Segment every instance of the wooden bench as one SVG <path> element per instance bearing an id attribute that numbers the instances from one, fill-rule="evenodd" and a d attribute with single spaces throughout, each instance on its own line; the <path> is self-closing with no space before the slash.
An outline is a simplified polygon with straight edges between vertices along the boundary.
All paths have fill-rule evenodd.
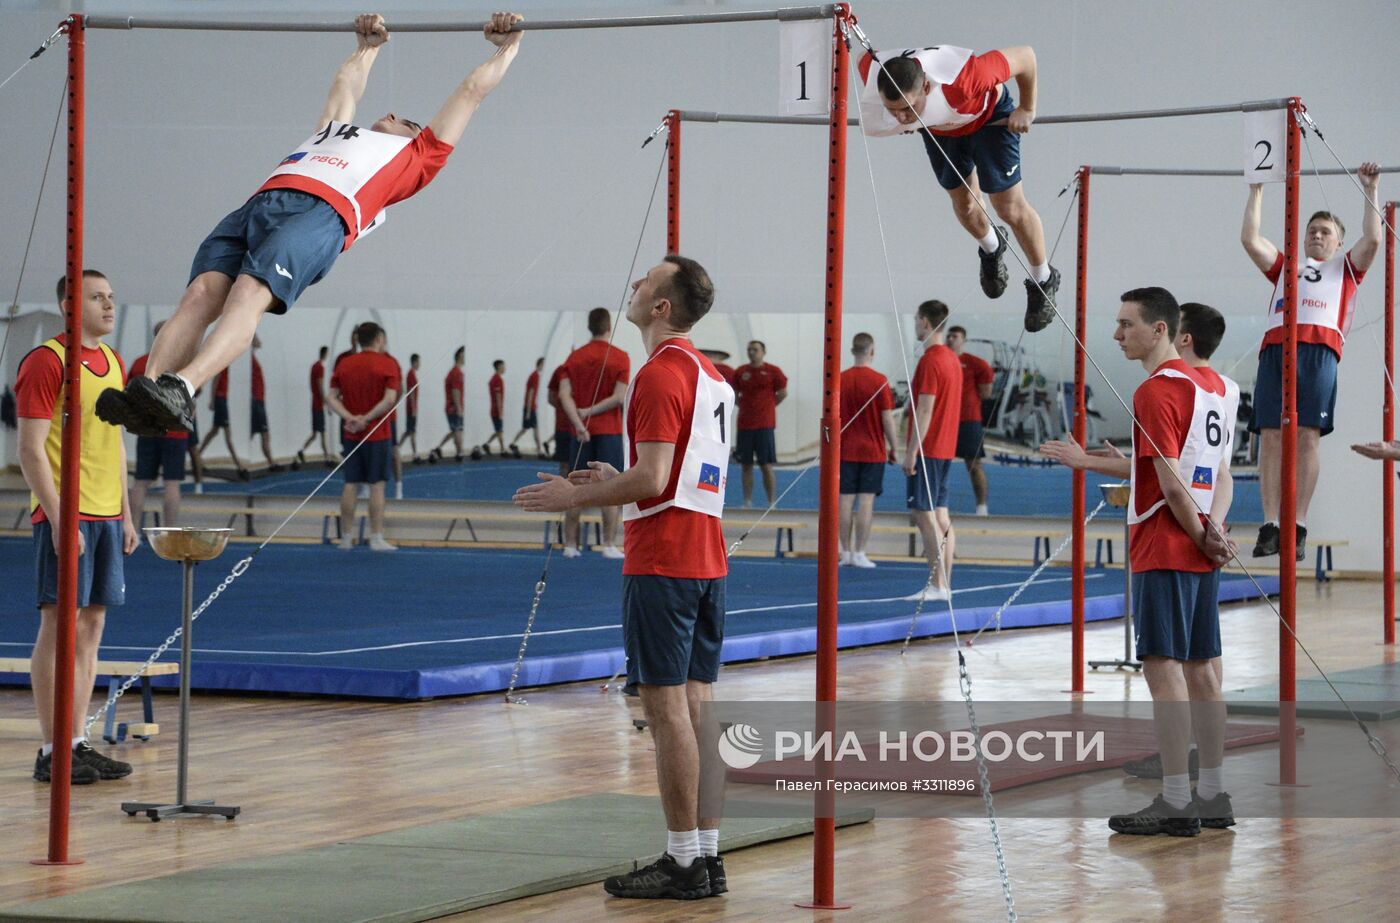
<path id="1" fill-rule="evenodd" d="M 108 705 L 105 715 L 103 739 L 109 743 L 119 743 L 128 735 L 144 741 L 159 733 L 159 727 L 154 720 L 150 678 L 159 675 L 174 675 L 179 673 L 179 664 L 175 662 L 158 662 L 151 665 L 140 678 L 144 721 L 137 723 L 116 722 L 116 694 L 123 681 L 143 668 L 144 662 L 129 661 L 97 661 L 97 676 L 107 676 Z M 31 674 L 30 658 L 0 658 L 0 673 Z M 38 721 L 30 719 L 10 719 L 0 723 L 0 729 L 11 733 L 38 732 Z"/>
<path id="2" fill-rule="evenodd" d="M 467 513 L 437 510 L 417 510 L 397 508 L 391 505 L 385 511 L 386 522 L 435 522 L 448 524 L 443 541 L 450 541 L 459 523 L 466 528 L 473 543 L 481 541 L 474 526 L 481 523 L 543 525 L 542 545 L 547 549 L 551 541 L 551 530 L 555 535 L 554 542 L 563 545 L 563 524 L 559 517 L 542 514 L 515 512 L 479 512 Z M 330 544 L 343 538 L 339 512 L 323 512 L 322 544 Z M 602 517 L 598 514 L 585 514 L 579 517 L 584 530 L 592 525 L 596 544 L 602 544 Z M 356 541 L 363 543 L 369 515 L 363 511 L 356 511 Z"/>
<path id="3" fill-rule="evenodd" d="M 1048 558 L 1053 552 L 1053 542 L 1058 539 L 1062 540 L 1065 533 L 1057 529 L 984 526 L 974 526 L 955 524 L 954 532 L 958 536 L 978 536 L 1033 537 L 1033 562 L 1038 566 L 1044 558 Z M 918 527 L 912 525 L 887 525 L 877 524 L 872 526 L 872 533 L 899 534 L 908 534 L 908 557 L 917 557 L 917 539 L 920 533 Z"/>
<path id="4" fill-rule="evenodd" d="M 794 532 L 806 528 L 806 523 L 795 521 L 782 521 L 769 518 L 761 521 L 753 520 L 738 521 L 734 520 L 724 520 L 723 525 L 726 530 L 735 530 L 738 534 L 742 534 L 756 527 L 775 529 L 775 541 L 774 552 L 776 557 L 781 558 L 794 551 Z M 784 539 L 786 539 L 786 553 L 784 549 Z"/>

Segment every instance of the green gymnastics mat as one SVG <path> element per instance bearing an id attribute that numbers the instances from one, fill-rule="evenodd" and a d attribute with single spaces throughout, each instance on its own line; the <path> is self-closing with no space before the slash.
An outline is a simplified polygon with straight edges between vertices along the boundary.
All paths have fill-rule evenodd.
<path id="1" fill-rule="evenodd" d="M 1400 664 L 1388 663 L 1329 673 L 1333 685 L 1360 719 L 1372 721 L 1382 721 L 1400 718 Z M 1350 719 L 1350 714 L 1325 681 L 1319 678 L 1309 678 L 1296 681 L 1297 716 L 1302 717 L 1332 719 Z M 1227 709 L 1231 714 L 1278 715 L 1279 708 L 1277 684 L 1270 684 L 1226 692 Z"/>
<path id="2" fill-rule="evenodd" d="M 303 923 L 359 923 L 363 921 L 418 921 L 590 883 L 631 869 L 634 857 L 648 860 L 658 854 L 665 826 L 658 798 L 615 794 L 578 797 L 502 812 L 395 831 L 339 843 L 81 892 L 58 898 L 0 908 L 0 920 L 205 923 L 293 920 Z M 721 826 L 722 852 L 811 833 L 812 820 L 736 818 Z M 837 818 L 838 827 L 870 821 L 874 813 L 866 811 Z M 220 830 L 211 827 L 200 834 L 217 837 Z"/>

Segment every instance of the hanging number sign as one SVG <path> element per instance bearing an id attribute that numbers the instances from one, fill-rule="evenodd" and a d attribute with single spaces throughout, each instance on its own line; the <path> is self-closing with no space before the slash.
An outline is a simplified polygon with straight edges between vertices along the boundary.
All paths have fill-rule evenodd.
<path id="1" fill-rule="evenodd" d="M 1288 115 L 1287 109 L 1277 109 L 1246 112 L 1244 120 L 1245 158 L 1244 177 L 1247 184 L 1281 182 L 1285 179 L 1286 120 Z"/>
<path id="2" fill-rule="evenodd" d="M 832 25 L 830 20 L 780 22 L 779 87 L 780 94 L 778 112 L 783 115 L 825 115 L 829 112 L 832 59 Z"/>

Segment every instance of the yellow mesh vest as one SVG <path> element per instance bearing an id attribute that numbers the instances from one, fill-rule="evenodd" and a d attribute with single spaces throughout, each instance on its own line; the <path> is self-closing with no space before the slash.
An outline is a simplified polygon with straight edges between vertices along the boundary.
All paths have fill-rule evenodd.
<path id="1" fill-rule="evenodd" d="M 81 409 L 81 454 L 79 515 L 93 517 L 118 517 L 122 511 L 122 497 L 126 474 L 121 465 L 122 429 L 97 419 L 95 407 L 98 396 L 109 388 L 121 389 L 124 384 L 116 354 L 104 344 L 98 346 L 108 361 L 106 375 L 97 375 L 86 366 L 82 366 Z M 61 461 L 64 394 L 61 389 L 45 445 L 56 488 L 61 496 Z M 53 351 L 61 363 L 66 361 L 66 348 L 55 337 L 42 345 Z M 38 509 L 38 498 L 31 493 L 31 511 Z"/>

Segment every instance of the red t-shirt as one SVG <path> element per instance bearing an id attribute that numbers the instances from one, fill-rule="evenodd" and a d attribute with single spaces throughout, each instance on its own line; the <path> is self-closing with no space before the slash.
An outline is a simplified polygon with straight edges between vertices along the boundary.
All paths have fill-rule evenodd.
<path id="1" fill-rule="evenodd" d="M 255 401 L 265 401 L 265 381 L 262 368 L 255 356 L 250 355 L 251 365 L 251 399 Z"/>
<path id="2" fill-rule="evenodd" d="M 52 349 L 40 347 L 33 350 L 22 360 L 16 377 L 15 392 L 18 418 L 52 420 L 57 403 L 61 397 L 64 380 L 64 365 Z M 81 360 L 95 375 L 105 375 L 109 371 L 106 355 L 102 350 L 83 347 Z M 85 521 L 120 520 L 122 516 L 93 516 L 79 512 L 79 519 Z M 40 505 L 31 516 L 31 523 L 40 523 L 48 519 Z M 128 380 L 119 355 L 113 350 L 118 366 L 122 371 L 121 381 Z M 66 342 L 66 336 L 61 334 L 57 338 L 61 344 Z"/>
<path id="3" fill-rule="evenodd" d="M 941 92 L 950 107 L 963 116 L 975 116 L 972 121 L 950 130 L 937 130 L 933 124 L 928 126 L 934 134 L 941 136 L 960 136 L 970 134 L 980 129 L 990 120 L 1000 99 L 999 85 L 1011 79 L 1009 63 L 1001 51 L 994 50 L 980 55 L 970 54 L 952 83 L 936 84 L 931 92 Z M 866 52 L 859 61 L 858 68 L 863 83 L 868 83 L 871 77 L 874 61 L 871 52 Z"/>
<path id="4" fill-rule="evenodd" d="M 580 410 L 602 401 L 613 395 L 618 384 L 626 385 L 630 378 L 630 359 L 624 351 L 610 345 L 604 340 L 593 340 L 572 352 L 564 364 L 564 375 L 570 382 L 574 402 Z M 622 433 L 622 409 L 618 407 L 605 413 L 587 418 L 585 422 L 590 435 L 614 435 Z"/>
<path id="5" fill-rule="evenodd" d="M 928 429 L 923 435 L 921 454 L 925 457 L 936 459 L 952 459 L 955 455 L 962 400 L 962 369 L 956 354 L 947 345 L 935 344 L 925 351 L 918 361 L 910 391 L 909 411 L 916 412 L 919 395 L 929 394 L 934 396 L 934 409 Z M 910 426 L 909 440 L 914 438 L 914 429 Z"/>
<path id="6" fill-rule="evenodd" d="M 311 410 L 320 411 L 324 409 L 323 385 L 325 372 L 324 363 L 318 359 L 310 368 L 309 383 L 311 394 Z"/>
<path id="7" fill-rule="evenodd" d="M 724 379 L 728 383 L 732 384 L 734 372 L 734 368 L 724 363 L 713 363 L 715 369 Z"/>
<path id="8" fill-rule="evenodd" d="M 1191 376 L 1192 380 L 1169 377 L 1149 377 L 1134 393 L 1133 464 L 1135 468 L 1135 502 L 1138 510 L 1145 510 L 1163 498 L 1153 458 L 1158 457 L 1178 457 L 1186 442 L 1194 410 L 1196 381 L 1201 380 L 1183 360 L 1166 361 L 1160 368 L 1169 368 Z M 1215 568 L 1178 523 L 1170 508 L 1164 505 L 1143 522 L 1130 526 L 1130 563 L 1134 573 L 1152 570 L 1207 572 Z"/>
<path id="9" fill-rule="evenodd" d="M 841 374 L 840 386 L 841 434 L 841 461 L 881 463 L 887 461 L 887 449 L 882 421 L 884 412 L 894 409 L 893 396 L 887 377 L 872 368 L 856 366 L 846 369 Z"/>
<path id="10" fill-rule="evenodd" d="M 407 373 L 407 386 L 406 413 L 410 416 L 416 416 L 418 412 L 419 401 L 418 376 L 416 370 L 410 367 Z"/>
<path id="11" fill-rule="evenodd" d="M 557 405 L 560 382 L 566 375 L 565 365 L 560 365 L 553 372 L 547 384 L 547 389 L 551 404 L 555 405 L 555 432 L 568 434 L 572 436 L 574 431 L 572 425 L 563 409 Z"/>
<path id="12" fill-rule="evenodd" d="M 978 356 L 963 352 L 959 357 L 963 379 L 963 387 L 960 417 L 960 422 L 969 421 L 983 422 L 982 399 L 979 389 L 981 385 L 991 385 L 994 379 L 993 370 L 990 364 Z"/>
<path id="13" fill-rule="evenodd" d="M 393 364 L 395 372 L 395 383 L 394 388 L 401 397 L 404 392 L 402 367 L 394 357 L 386 352 L 382 354 L 387 357 Z M 397 407 L 393 407 L 387 414 L 388 423 L 392 425 L 397 419 Z"/>
<path id="14" fill-rule="evenodd" d="M 133 377 L 145 375 L 149 357 L 149 354 L 145 354 L 133 361 L 127 373 L 128 377 Z M 185 439 L 189 438 L 187 432 L 181 429 L 169 430 L 164 434 L 164 438 Z M 85 359 L 88 353 L 92 351 L 85 351 Z"/>
<path id="15" fill-rule="evenodd" d="M 229 390 L 229 373 L 226 368 L 216 376 L 215 380 L 213 396 L 217 398 L 227 398 Z"/>
<path id="16" fill-rule="evenodd" d="M 461 369 L 455 365 L 445 376 L 445 409 L 447 414 L 456 415 L 464 412 L 464 375 Z M 454 391 L 458 397 L 454 399 Z"/>
<path id="17" fill-rule="evenodd" d="M 490 415 L 494 420 L 503 418 L 504 396 L 504 378 L 499 374 L 493 374 L 488 384 L 488 390 L 490 402 Z"/>
<path id="18" fill-rule="evenodd" d="M 388 391 L 397 391 L 400 384 L 400 373 L 397 363 L 388 355 L 372 351 L 365 351 L 345 358 L 332 372 L 331 387 L 339 392 L 342 403 L 352 415 L 360 415 L 374 408 Z M 352 441 L 378 442 L 392 439 L 387 412 L 383 417 L 368 421 L 366 427 L 358 433 L 345 432 L 345 439 Z M 376 426 L 382 419 L 384 424 Z"/>
<path id="19" fill-rule="evenodd" d="M 678 346 L 700 359 L 702 368 L 713 368 L 685 338 L 672 338 L 657 346 L 660 354 L 641 368 L 627 405 L 627 428 L 630 450 L 628 466 L 636 465 L 638 442 L 662 442 L 675 444 L 675 453 L 666 492 L 675 490 L 690 434 L 695 406 L 696 363 L 666 345 Z M 727 559 L 721 519 L 691 510 L 671 507 L 653 515 L 624 522 L 624 575 L 653 575 L 676 578 L 709 579 L 727 576 Z"/>
<path id="20" fill-rule="evenodd" d="M 787 388 L 787 378 L 779 367 L 765 362 L 757 367 L 747 364 L 734 371 L 729 380 L 735 391 L 738 413 L 736 425 L 737 430 L 774 429 L 776 425 L 776 393 Z"/>
<path id="21" fill-rule="evenodd" d="M 343 360 L 357 353 L 356 349 L 352 348 L 344 351 L 337 355 L 332 364 L 332 373 L 337 368 Z"/>
<path id="22" fill-rule="evenodd" d="M 537 406 L 540 375 L 538 370 L 532 372 L 528 377 L 524 395 L 523 406 L 526 413 L 530 413 L 535 411 Z"/>

